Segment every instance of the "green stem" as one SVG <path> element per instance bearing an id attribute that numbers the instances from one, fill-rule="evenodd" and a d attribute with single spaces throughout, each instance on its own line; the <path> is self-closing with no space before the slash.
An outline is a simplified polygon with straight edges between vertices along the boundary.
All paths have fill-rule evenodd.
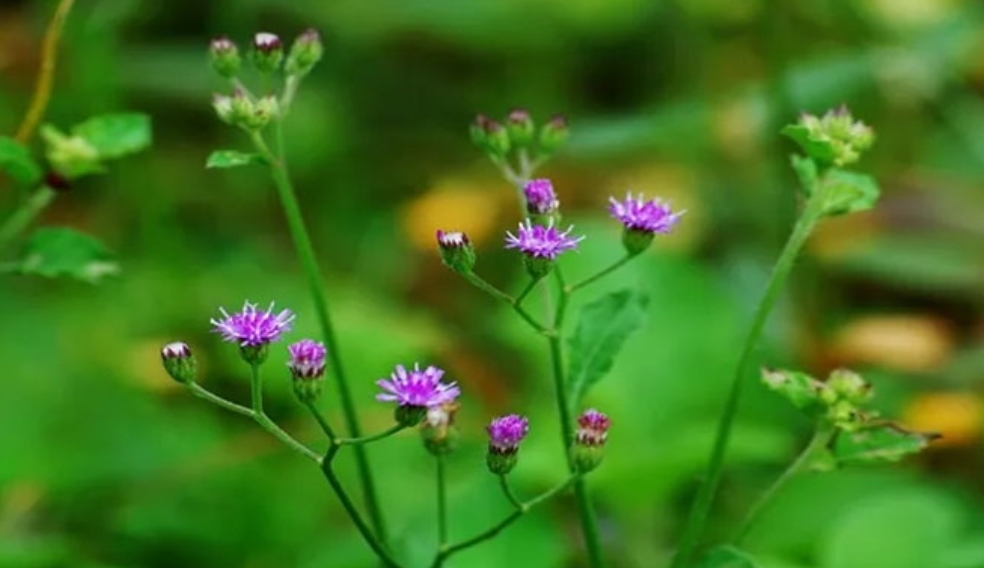
<path id="1" fill-rule="evenodd" d="M 576 471 L 570 449 L 574 442 L 575 435 L 571 404 L 568 396 L 567 383 L 565 377 L 563 347 L 561 339 L 564 321 L 569 299 L 569 293 L 564 284 L 563 276 L 558 267 L 554 267 L 554 275 L 560 294 L 554 318 L 553 333 L 548 339 L 555 395 L 561 424 L 562 441 L 568 469 L 573 475 Z M 575 499 L 590 566 L 594 568 L 601 568 L 604 564 L 600 542 L 600 533 L 595 512 L 590 501 L 583 478 L 577 477 L 574 481 Z"/>
<path id="2" fill-rule="evenodd" d="M 509 304 L 516 313 L 534 329 L 541 334 L 548 334 L 550 330 L 537 321 L 519 303 L 520 299 L 515 299 L 508 294 L 500 290 L 477 275 L 473 273 L 468 273 L 463 275 L 470 283 L 489 294 L 495 298 Z M 527 294 L 531 286 L 527 286 L 520 298 Z"/>
<path id="3" fill-rule="evenodd" d="M 438 543 L 439 549 L 444 547 L 447 541 L 447 507 L 446 484 L 446 461 L 444 453 L 436 455 L 437 476 L 437 497 L 438 519 Z"/>
<path id="4" fill-rule="evenodd" d="M 518 509 L 522 509 L 522 503 L 515 494 L 510 486 L 506 475 L 499 475 L 500 486 L 507 499 L 512 505 Z"/>
<path id="5" fill-rule="evenodd" d="M 721 478 L 724 458 L 742 392 L 743 378 L 769 314 L 777 300 L 798 254 L 820 217 L 823 191 L 815 191 L 814 195 L 807 203 L 802 215 L 798 220 L 775 265 L 764 293 L 756 309 L 751 327 L 745 341 L 732 378 L 730 390 L 718 427 L 704 482 L 700 486 L 682 535 L 680 547 L 670 568 L 683 568 L 688 566 L 697 547 L 712 504 L 713 498 Z"/>
<path id="6" fill-rule="evenodd" d="M 328 438 L 332 445 L 336 445 L 337 436 L 332 428 L 318 408 L 310 401 L 304 403 L 312 415 L 318 423 L 323 432 Z"/>
<path id="7" fill-rule="evenodd" d="M 26 199 L 21 206 L 10 215 L 0 228 L 0 249 L 23 232 L 41 211 L 48 206 L 57 194 L 54 190 L 46 186 L 42 186 Z"/>
<path id="8" fill-rule="evenodd" d="M 519 503 L 517 509 L 494 526 L 475 536 L 456 544 L 444 547 L 440 550 L 432 563 L 430 568 L 439 568 L 451 555 L 481 543 L 494 537 L 533 508 L 568 488 L 580 476 L 574 475 L 542 494 L 528 501 Z"/>
<path id="9" fill-rule="evenodd" d="M 798 474 L 807 466 L 816 453 L 828 445 L 836 432 L 835 428 L 827 424 L 821 423 L 817 427 L 813 436 L 808 444 L 796 459 L 761 496 L 751 508 L 742 523 L 733 540 L 735 544 L 740 544 L 754 525 L 765 506 L 788 481 Z"/>
<path id="10" fill-rule="evenodd" d="M 359 446 L 383 439 L 399 432 L 407 427 L 398 423 L 382 432 L 375 434 L 357 438 L 336 438 L 334 443 L 339 446 L 348 445 Z"/>
<path id="11" fill-rule="evenodd" d="M 251 364 L 251 395 L 252 407 L 250 414 L 254 421 L 284 444 L 305 456 L 317 462 L 321 459 L 319 455 L 303 445 L 274 423 L 265 413 L 263 409 L 262 378 L 259 372 L 259 364 Z"/>
<path id="12" fill-rule="evenodd" d="M 332 446 L 320 461 L 322 472 L 363 538 L 378 557 L 382 564 L 388 568 L 401 568 L 400 564 L 392 557 L 383 544 L 374 534 L 372 530 L 364 520 L 338 478 L 331 465 L 339 446 Z"/>
<path id="13" fill-rule="evenodd" d="M 523 290 L 515 299 L 514 303 L 516 307 L 519 307 L 526 297 L 535 287 L 540 281 L 539 279 L 531 279 Z"/>
<path id="14" fill-rule="evenodd" d="M 252 418 L 254 412 L 249 408 L 245 407 L 227 400 L 207 390 L 196 383 L 187 383 L 187 387 L 192 394 L 227 410 Z"/>
<path id="15" fill-rule="evenodd" d="M 590 277 L 577 283 L 567 287 L 567 292 L 572 293 L 604 277 L 613 272 L 636 257 L 634 255 L 627 254 L 611 265 Z"/>
<path id="16" fill-rule="evenodd" d="M 328 359 L 337 382 L 344 418 L 348 432 L 355 437 L 362 435 L 353 398 L 341 360 L 340 352 L 330 315 L 328 301 L 315 253 L 301 213 L 294 189 L 283 160 L 272 153 L 261 135 L 255 132 L 250 134 L 254 145 L 267 162 L 282 205 L 296 251 L 306 276 L 325 344 L 332 356 Z M 355 449 L 356 464 L 363 492 L 363 497 L 373 526 L 382 541 L 387 541 L 385 527 L 378 501 L 372 474 L 364 448 L 358 445 Z"/>

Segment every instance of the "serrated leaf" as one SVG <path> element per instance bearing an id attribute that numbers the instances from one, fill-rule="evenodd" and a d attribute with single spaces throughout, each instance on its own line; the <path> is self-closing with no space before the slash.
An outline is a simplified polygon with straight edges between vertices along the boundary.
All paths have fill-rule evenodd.
<path id="1" fill-rule="evenodd" d="M 143 150 L 150 146 L 152 139 L 152 133 L 150 116 L 140 113 L 119 113 L 93 117 L 73 127 L 72 134 L 86 140 L 97 152 L 100 159 L 110 159 L 117 158 Z"/>
<path id="2" fill-rule="evenodd" d="M 262 163 L 263 159 L 259 154 L 253 153 L 247 153 L 234 150 L 215 150 L 207 157 L 206 168 L 229 168 L 258 163 Z"/>
<path id="3" fill-rule="evenodd" d="M 837 438 L 832 448 L 833 454 L 839 465 L 865 464 L 874 463 L 895 462 L 907 455 L 917 453 L 925 448 L 933 440 L 939 437 L 939 434 L 912 432 L 892 423 L 885 422 L 870 425 L 852 432 L 842 432 Z"/>
<path id="4" fill-rule="evenodd" d="M 91 283 L 95 283 L 104 277 L 118 273 L 118 266 L 101 242 L 90 236 L 68 228 L 55 227 L 40 229 L 30 236 L 22 250 L 19 261 L 19 273 L 50 277 L 67 276 Z"/>
<path id="5" fill-rule="evenodd" d="M 828 215 L 838 215 L 871 209 L 878 200 L 880 193 L 877 183 L 871 176 L 840 169 L 831 169 L 826 174 L 823 181 L 823 190 L 825 194 L 824 205 L 824 213 Z"/>
<path id="6" fill-rule="evenodd" d="M 42 174 L 41 168 L 32 157 L 28 148 L 12 138 L 0 136 L 0 169 L 18 183 L 25 186 L 33 186 L 40 181 Z"/>
<path id="7" fill-rule="evenodd" d="M 759 568 L 759 566 L 751 556 L 731 546 L 716 547 L 705 554 L 695 568 Z"/>
<path id="8" fill-rule="evenodd" d="M 819 404 L 821 392 L 826 388 L 824 384 L 805 373 L 783 370 L 775 370 L 763 369 L 761 377 L 763 384 L 788 400 L 796 407 L 802 409 L 808 409 Z"/>
<path id="9" fill-rule="evenodd" d="M 640 327 L 645 320 L 648 297 L 641 293 L 630 290 L 622 290 L 602 297 L 586 305 L 582 309 L 578 325 L 569 341 L 570 354 L 569 363 L 569 389 L 571 405 L 576 405 L 589 389 L 608 373 L 613 365 L 615 357 L 631 333 Z"/>

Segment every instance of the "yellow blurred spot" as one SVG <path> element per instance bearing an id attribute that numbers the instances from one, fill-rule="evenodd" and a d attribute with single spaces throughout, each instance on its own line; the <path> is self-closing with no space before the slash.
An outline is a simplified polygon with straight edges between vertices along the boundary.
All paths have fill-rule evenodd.
<path id="1" fill-rule="evenodd" d="M 402 226 L 407 237 L 414 246 L 421 250 L 430 250 L 436 247 L 435 233 L 439 229 L 447 231 L 464 231 L 476 246 L 492 238 L 500 238 L 501 226 L 497 218 L 503 207 L 508 205 L 518 211 L 517 198 L 507 183 L 501 180 L 481 179 L 461 177 L 450 177 L 440 181 L 431 189 L 407 205 L 402 214 Z"/>
<path id="2" fill-rule="evenodd" d="M 824 219 L 816 228 L 809 242 L 810 251 L 821 258 L 832 260 L 840 258 L 858 249 L 867 245 L 871 238 L 880 233 L 882 229 L 879 216 L 871 211 L 861 212 Z"/>
<path id="3" fill-rule="evenodd" d="M 925 372 L 937 369 L 950 358 L 953 346 L 952 331 L 938 318 L 922 315 L 878 315 L 859 318 L 846 325 L 835 335 L 832 348 L 837 359 L 847 365 L 862 363 L 875 364 L 897 370 L 909 372 Z"/>
<path id="4" fill-rule="evenodd" d="M 712 121 L 713 133 L 719 147 L 734 160 L 750 159 L 762 152 L 762 136 L 767 120 L 767 107 L 759 100 L 754 97 L 728 99 L 715 107 Z"/>
<path id="5" fill-rule="evenodd" d="M 867 10 L 874 16 L 890 26 L 900 28 L 910 28 L 935 25 L 945 18 L 955 16 L 959 6 L 963 4 L 963 0 L 864 0 Z"/>
<path id="6" fill-rule="evenodd" d="M 601 210 L 607 207 L 607 196 L 611 195 L 620 200 L 627 192 L 634 195 L 640 193 L 647 198 L 659 198 L 670 203 L 674 211 L 687 211 L 670 235 L 659 235 L 654 244 L 654 248 L 677 250 L 692 250 L 702 235 L 707 221 L 696 195 L 697 178 L 693 170 L 674 164 L 650 165 L 622 171 L 605 183 L 603 191 L 597 193 L 599 202 L 594 206 Z"/>
<path id="7" fill-rule="evenodd" d="M 974 395 L 967 393 L 925 393 L 911 401 L 903 413 L 903 426 L 917 431 L 941 433 L 943 437 L 934 442 L 932 446 L 961 446 L 976 442 L 979 438 L 984 424 L 984 404 Z"/>

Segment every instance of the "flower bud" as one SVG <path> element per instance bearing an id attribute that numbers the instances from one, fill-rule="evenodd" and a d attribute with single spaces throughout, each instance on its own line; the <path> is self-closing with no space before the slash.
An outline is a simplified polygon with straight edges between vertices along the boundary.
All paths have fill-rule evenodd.
<path id="1" fill-rule="evenodd" d="M 71 180 L 90 174 L 102 172 L 104 168 L 100 161 L 99 150 L 83 137 L 75 135 L 67 135 L 50 125 L 44 125 L 40 130 L 40 134 L 45 144 L 45 153 L 49 163 L 53 169 L 57 171 L 66 179 Z"/>
<path id="2" fill-rule="evenodd" d="M 420 429 L 421 435 L 426 449 L 433 455 L 444 455 L 450 453 L 456 449 L 460 434 L 454 423 L 455 416 L 460 406 L 455 400 L 447 403 L 428 408 Z"/>
<path id="3" fill-rule="evenodd" d="M 604 446 L 607 440 L 607 433 L 610 426 L 610 420 L 606 415 L 594 409 L 588 409 L 578 419 L 578 428 L 575 436 L 575 440 L 570 450 L 573 463 L 577 472 L 586 473 L 596 468 L 602 460 Z"/>
<path id="4" fill-rule="evenodd" d="M 285 64 L 285 72 L 289 75 L 302 76 L 307 75 L 320 60 L 323 54 L 323 45 L 318 31 L 314 29 L 308 29 L 296 38 L 287 57 Z"/>
<path id="5" fill-rule="evenodd" d="M 470 126 L 469 129 L 470 136 L 473 143 L 484 151 L 487 147 L 488 142 L 487 137 L 486 126 L 489 120 L 484 114 L 478 114 Z"/>
<path id="6" fill-rule="evenodd" d="M 569 129 L 566 118 L 562 115 L 556 115 L 541 128 L 539 138 L 539 148 L 542 153 L 546 155 L 552 154 L 564 144 L 569 136 Z"/>
<path id="7" fill-rule="evenodd" d="M 855 121 L 847 107 L 843 105 L 835 109 L 830 110 L 821 117 L 803 113 L 797 123 L 785 127 L 782 132 L 797 142 L 810 158 L 821 164 L 841 167 L 856 162 L 864 151 L 874 143 L 874 134 L 871 128 L 859 121 Z"/>
<path id="8" fill-rule="evenodd" d="M 325 368 L 326 350 L 323 344 L 309 339 L 305 339 L 287 346 L 290 357 L 287 366 L 291 373 L 293 380 L 293 389 L 296 396 L 302 403 L 314 402 L 321 393 Z"/>
<path id="9" fill-rule="evenodd" d="M 440 253 L 443 263 L 452 270 L 460 274 L 467 274 L 471 273 L 476 261 L 475 251 L 466 234 L 462 232 L 446 232 L 438 230 L 436 234 Z"/>
<path id="10" fill-rule="evenodd" d="M 218 117 L 224 122 L 231 125 L 235 123 L 235 112 L 233 102 L 233 98 L 229 96 L 219 94 L 215 94 L 213 97 L 212 105 Z"/>
<path id="11" fill-rule="evenodd" d="M 510 149 L 510 138 L 506 129 L 498 122 L 491 120 L 487 120 L 485 124 L 485 136 L 486 142 L 485 146 L 486 152 L 493 156 L 500 158 L 506 156 Z"/>
<path id="12" fill-rule="evenodd" d="M 528 147 L 533 143 L 535 134 L 535 125 L 528 111 L 524 109 L 515 109 L 511 111 L 506 120 L 506 128 L 509 135 L 510 142 L 513 147 L 520 148 Z"/>
<path id="13" fill-rule="evenodd" d="M 214 71 L 221 76 L 227 78 L 232 78 L 237 75 L 241 67 L 241 58 L 236 44 L 224 36 L 220 36 L 211 41 L 209 49 L 210 62 Z"/>
<path id="14" fill-rule="evenodd" d="M 249 131 L 257 131 L 262 129 L 272 120 L 278 117 L 279 113 L 279 103 L 276 97 L 272 95 L 268 95 L 261 98 L 251 105 L 250 113 L 242 118 L 238 125 Z"/>
<path id="15" fill-rule="evenodd" d="M 255 34 L 253 42 L 253 48 L 250 53 L 251 61 L 254 66 L 260 73 L 267 74 L 274 72 L 279 68 L 284 56 L 282 44 L 280 38 L 275 34 L 264 32 Z"/>
<path id="16" fill-rule="evenodd" d="M 526 201 L 526 208 L 529 215 L 540 219 L 552 216 L 558 212 L 560 205 L 552 184 L 549 179 L 533 179 L 526 184 L 523 189 L 523 193 Z M 547 223 L 549 220 L 542 222 Z"/>
<path id="17" fill-rule="evenodd" d="M 412 427 L 421 423 L 427 415 L 428 407 L 406 404 L 399 404 L 394 411 L 394 417 L 397 422 L 405 427 Z"/>
<path id="18" fill-rule="evenodd" d="M 267 360 L 269 352 L 269 345 L 265 343 L 261 344 L 253 345 L 240 345 L 240 356 L 246 363 L 252 366 L 257 366 L 262 364 Z"/>
<path id="19" fill-rule="evenodd" d="M 839 398 L 855 405 L 867 402 L 871 398 L 873 393 L 871 385 L 864 380 L 860 375 L 851 371 L 844 369 L 837 369 L 830 374 L 826 383 L 829 390 L 836 394 Z"/>
<path id="20" fill-rule="evenodd" d="M 194 383 L 196 375 L 196 362 L 188 345 L 183 342 L 173 342 L 164 346 L 161 351 L 162 362 L 165 369 L 170 376 L 176 381 L 183 384 Z"/>
<path id="21" fill-rule="evenodd" d="M 512 414 L 493 419 L 487 429 L 489 436 L 489 442 L 487 456 L 487 467 L 493 474 L 500 475 L 508 474 L 514 467 L 516 463 L 520 443 L 529 432 L 528 419 L 520 415 Z"/>

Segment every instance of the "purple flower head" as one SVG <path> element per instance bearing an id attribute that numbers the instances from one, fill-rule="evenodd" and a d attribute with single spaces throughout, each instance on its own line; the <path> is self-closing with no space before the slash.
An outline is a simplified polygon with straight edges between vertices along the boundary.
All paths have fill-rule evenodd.
<path id="1" fill-rule="evenodd" d="M 224 308 L 220 308 L 223 318 L 210 320 L 213 326 L 213 330 L 222 334 L 223 340 L 238 344 L 242 347 L 260 347 L 279 340 L 281 335 L 290 330 L 291 324 L 295 317 L 291 311 L 286 309 L 274 315 L 272 302 L 266 311 L 259 311 L 256 304 L 252 304 L 247 301 L 241 311 L 230 315 Z"/>
<path id="2" fill-rule="evenodd" d="M 560 254 L 568 250 L 575 249 L 584 236 L 570 237 L 573 225 L 563 232 L 554 227 L 552 221 L 548 226 L 534 225 L 528 218 L 524 223 L 520 223 L 517 236 L 507 232 L 505 249 L 517 249 L 529 257 L 553 260 Z"/>
<path id="3" fill-rule="evenodd" d="M 430 366 L 420 371 L 419 364 L 415 364 L 413 370 L 407 370 L 403 365 L 397 365 L 389 379 L 379 379 L 376 384 L 386 392 L 376 395 L 377 400 L 386 402 L 393 401 L 398 402 L 400 406 L 422 407 L 427 408 L 452 402 L 460 395 L 460 390 L 454 382 L 446 384 L 441 382 L 444 371 L 434 366 Z"/>
<path id="4" fill-rule="evenodd" d="M 578 419 L 578 428 L 576 434 L 576 443 L 581 445 L 596 446 L 603 445 L 607 438 L 607 433 L 610 426 L 610 419 L 604 414 L 595 409 L 588 409 L 581 414 Z"/>
<path id="5" fill-rule="evenodd" d="M 281 48 L 282 44 L 279 36 L 268 32 L 259 32 L 254 35 L 253 44 L 256 50 L 261 52 L 268 53 Z"/>
<path id="6" fill-rule="evenodd" d="M 308 339 L 304 339 L 288 346 L 290 357 L 287 365 L 294 378 L 313 379 L 322 377 L 325 369 L 326 349 L 322 343 Z"/>
<path id="7" fill-rule="evenodd" d="M 165 345 L 161 350 L 161 355 L 163 360 L 185 358 L 191 357 L 191 351 L 188 345 L 183 342 L 173 342 Z"/>
<path id="8" fill-rule="evenodd" d="M 612 197 L 610 203 L 609 210 L 612 216 L 618 220 L 629 230 L 651 233 L 669 233 L 684 212 L 674 213 L 668 204 L 656 199 L 645 201 L 640 193 L 635 199 L 628 193 L 625 199 L 621 202 Z"/>
<path id="9" fill-rule="evenodd" d="M 559 203 L 551 182 L 549 179 L 535 179 L 528 182 L 523 189 L 526 200 L 527 208 L 528 213 L 532 215 L 543 215 L 555 212 L 559 207 Z"/>
<path id="10" fill-rule="evenodd" d="M 463 248 L 469 245 L 470 243 L 469 239 L 465 233 L 460 231 L 448 232 L 438 230 L 436 235 L 439 246 L 443 249 L 452 249 Z"/>
<path id="11" fill-rule="evenodd" d="M 490 440 L 490 451 L 501 453 L 513 453 L 517 451 L 520 443 L 529 432 L 528 418 L 515 414 L 511 414 L 493 419 L 487 428 Z"/>

